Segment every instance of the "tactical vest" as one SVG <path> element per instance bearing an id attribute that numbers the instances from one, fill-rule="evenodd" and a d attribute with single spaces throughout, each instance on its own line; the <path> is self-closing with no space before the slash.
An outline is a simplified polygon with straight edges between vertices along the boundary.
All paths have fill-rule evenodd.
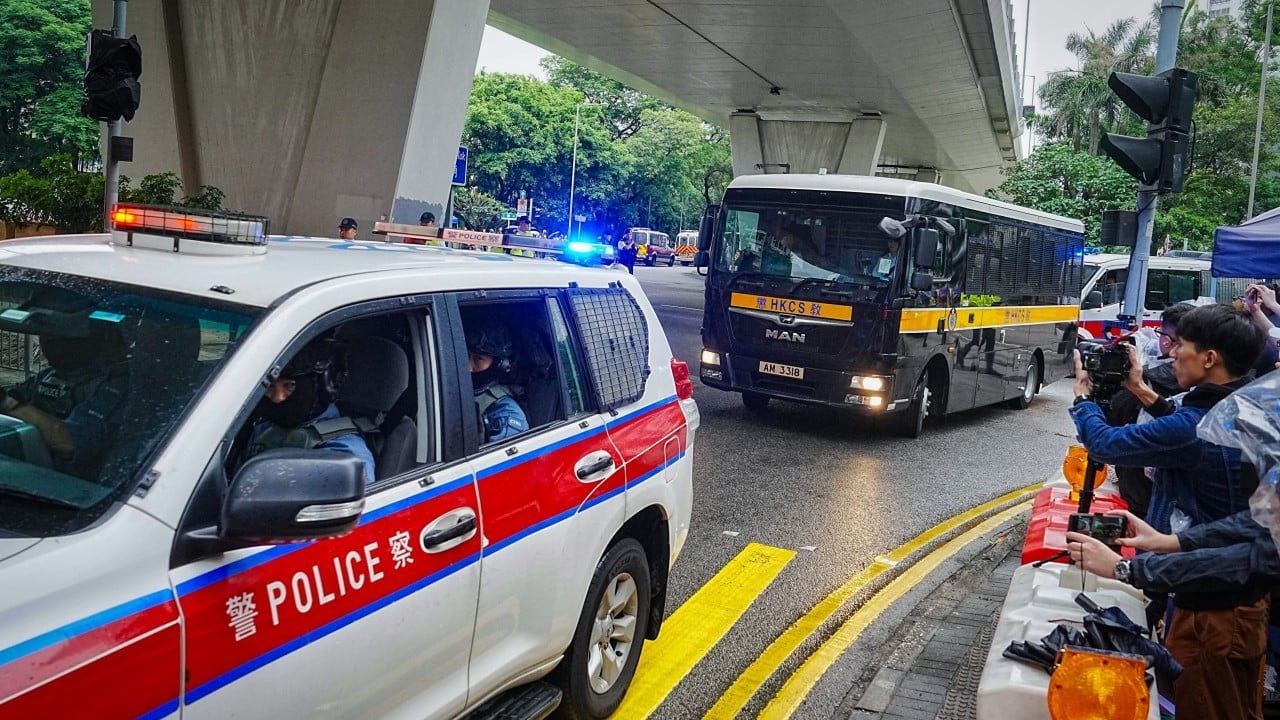
<path id="1" fill-rule="evenodd" d="M 272 423 L 255 438 L 250 448 L 250 457 L 269 449 L 286 448 L 311 449 L 338 437 L 359 432 L 356 423 L 346 416 L 332 419 L 315 421 L 296 428 L 287 428 Z"/>
<path id="2" fill-rule="evenodd" d="M 503 384 L 494 383 L 487 386 L 475 394 L 475 400 L 481 416 L 483 419 L 489 408 L 501 400 L 512 396 L 511 391 Z"/>
<path id="3" fill-rule="evenodd" d="M 61 377 L 55 372 L 47 372 L 39 378 L 34 389 L 34 397 L 29 399 L 32 406 L 61 420 L 65 420 L 74 408 L 92 396 L 106 379 L 104 375 L 89 376 L 77 381 L 69 381 Z"/>

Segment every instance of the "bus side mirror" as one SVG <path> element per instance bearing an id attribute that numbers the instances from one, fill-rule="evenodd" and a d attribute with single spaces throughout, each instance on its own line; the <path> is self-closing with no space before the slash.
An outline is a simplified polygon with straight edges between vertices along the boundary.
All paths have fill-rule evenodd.
<path id="1" fill-rule="evenodd" d="M 918 229 L 916 236 L 916 246 L 914 263 L 917 268 L 931 268 L 935 261 L 939 246 L 939 235 L 936 229 Z"/>
<path id="2" fill-rule="evenodd" d="M 1097 309 L 1102 307 L 1103 299 L 1102 291 L 1095 290 L 1090 292 L 1089 292 L 1081 306 L 1083 310 Z"/>
<path id="3" fill-rule="evenodd" d="M 933 277 L 930 273 L 924 272 L 916 272 L 912 274 L 910 284 L 911 289 L 919 291 L 927 291 L 932 289 L 933 285 Z"/>
<path id="4" fill-rule="evenodd" d="M 695 255 L 694 262 L 696 268 L 706 268 L 709 264 L 709 252 L 705 250 L 698 250 Z"/>
<path id="5" fill-rule="evenodd" d="M 710 250 L 716 217 L 720 206 L 716 204 L 712 204 L 707 206 L 701 221 L 699 229 L 698 244 L 698 250 L 704 252 Z M 702 268 L 706 263 L 698 265 Z"/>

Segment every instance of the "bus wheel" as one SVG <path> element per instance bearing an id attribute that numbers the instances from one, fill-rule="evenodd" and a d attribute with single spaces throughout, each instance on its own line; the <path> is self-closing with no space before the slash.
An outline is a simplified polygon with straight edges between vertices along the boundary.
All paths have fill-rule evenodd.
<path id="1" fill-rule="evenodd" d="M 1008 406 L 1013 409 L 1019 410 L 1023 410 L 1028 408 L 1032 402 L 1039 387 L 1040 376 L 1038 363 L 1034 357 L 1030 363 L 1027 372 L 1024 385 L 1020 395 L 1007 401 Z"/>
<path id="2" fill-rule="evenodd" d="M 911 396 L 911 402 L 907 410 L 901 413 L 898 419 L 897 431 L 900 436 L 911 438 L 919 438 L 923 433 L 925 422 L 928 415 L 930 405 L 929 372 L 922 373 Z"/>
<path id="3" fill-rule="evenodd" d="M 744 391 L 742 394 L 742 400 L 745 407 L 754 412 L 762 412 L 766 410 L 770 400 L 769 396 L 753 392 Z"/>

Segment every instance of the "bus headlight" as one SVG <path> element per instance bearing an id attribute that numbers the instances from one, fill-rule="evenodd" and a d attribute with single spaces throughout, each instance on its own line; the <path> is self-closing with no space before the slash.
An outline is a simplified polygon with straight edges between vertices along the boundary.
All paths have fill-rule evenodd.
<path id="1" fill-rule="evenodd" d="M 885 378 L 876 376 L 853 376 L 851 379 L 851 388 L 859 389 L 876 392 L 883 391 L 886 387 Z"/>
<path id="2" fill-rule="evenodd" d="M 701 352 L 701 362 L 703 365 L 714 366 L 719 366 L 721 363 L 719 353 L 704 348 Z"/>

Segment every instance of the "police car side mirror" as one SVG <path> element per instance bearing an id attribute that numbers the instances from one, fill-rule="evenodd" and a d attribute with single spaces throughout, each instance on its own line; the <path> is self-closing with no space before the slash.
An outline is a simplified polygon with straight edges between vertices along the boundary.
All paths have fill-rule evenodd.
<path id="1" fill-rule="evenodd" d="M 246 461 L 231 482 L 222 508 L 218 535 L 225 540 L 254 544 L 326 538 L 348 533 L 356 527 L 364 506 L 364 466 L 355 456 L 343 453 L 285 448 L 266 451 Z"/>
<path id="2" fill-rule="evenodd" d="M 1096 290 L 1089 292 L 1080 308 L 1086 310 L 1101 308 L 1103 301 L 1103 296 L 1101 291 Z"/>

